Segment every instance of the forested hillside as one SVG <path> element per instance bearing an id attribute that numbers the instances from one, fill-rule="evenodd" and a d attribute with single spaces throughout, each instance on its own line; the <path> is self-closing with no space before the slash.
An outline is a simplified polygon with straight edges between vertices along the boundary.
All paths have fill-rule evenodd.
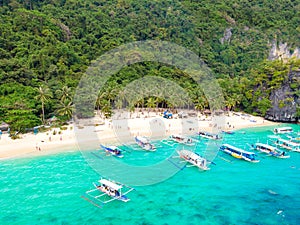
<path id="1" fill-rule="evenodd" d="M 288 85 L 290 89 L 288 100 L 280 102 L 282 108 L 292 103 L 297 105 L 293 118 L 300 118 L 299 101 L 299 59 L 267 61 L 272 41 L 288 43 L 291 51 L 300 46 L 300 0 L 275 1 L 267 0 L 258 1 L 232 0 L 214 1 L 210 0 L 192 1 L 169 0 L 165 1 L 129 0 L 2 0 L 0 4 L 0 120 L 9 123 L 14 130 L 20 130 L 44 123 L 44 120 L 54 115 L 64 120 L 69 119 L 72 112 L 72 94 L 81 76 L 92 61 L 109 50 L 126 43 L 148 39 L 169 41 L 188 48 L 201 57 L 216 74 L 223 89 L 227 107 L 231 109 L 237 109 L 265 116 L 274 102 L 270 98 L 272 92 L 283 85 Z M 116 96 L 122 88 L 132 80 L 147 75 L 151 75 L 172 78 L 183 87 L 187 89 L 197 108 L 201 110 L 208 107 L 206 99 L 187 75 L 175 68 L 157 63 L 140 63 L 125 68 L 110 80 L 106 89 L 100 93 L 96 107 L 109 112 Z M 140 100 L 144 106 L 169 104 L 162 99 L 152 97 Z"/>

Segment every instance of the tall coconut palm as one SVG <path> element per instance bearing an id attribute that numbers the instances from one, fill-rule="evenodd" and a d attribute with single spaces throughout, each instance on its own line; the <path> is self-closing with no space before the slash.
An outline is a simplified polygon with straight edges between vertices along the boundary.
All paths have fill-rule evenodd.
<path id="1" fill-rule="evenodd" d="M 68 120 L 69 119 L 71 118 L 74 110 L 74 106 L 72 102 L 64 101 L 66 102 L 60 102 L 59 107 L 57 110 L 57 113 L 61 116 L 66 116 Z"/>
<path id="2" fill-rule="evenodd" d="M 42 106 L 42 123 L 45 124 L 45 103 L 49 101 L 53 96 L 51 90 L 50 91 L 49 87 L 45 86 L 40 86 L 37 88 L 36 89 L 38 93 L 35 97 L 35 99 L 41 102 Z"/>
<path id="3" fill-rule="evenodd" d="M 71 88 L 67 86 L 63 86 L 61 90 L 58 90 L 55 92 L 58 96 L 61 102 L 65 102 L 66 100 L 70 101 L 72 100 L 72 96 L 71 94 L 72 90 Z"/>

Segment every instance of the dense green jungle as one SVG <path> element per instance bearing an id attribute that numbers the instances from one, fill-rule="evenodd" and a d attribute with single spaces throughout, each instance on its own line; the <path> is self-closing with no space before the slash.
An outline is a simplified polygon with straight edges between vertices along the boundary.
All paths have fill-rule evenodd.
<path id="1" fill-rule="evenodd" d="M 290 122 L 300 120 L 300 60 L 296 57 L 274 57 L 270 59 L 271 46 L 278 48 L 286 43 L 288 53 L 292 56 L 300 46 L 300 0 L 256 0 L 252 1 L 244 0 L 181 0 L 151 1 L 143 0 L 0 0 L 0 120 L 9 124 L 12 130 L 24 132 L 28 128 L 47 123 L 48 119 L 55 117 L 62 122 L 70 120 L 74 109 L 73 96 L 80 79 L 92 62 L 105 53 L 121 45 L 137 41 L 151 40 L 168 41 L 193 51 L 212 70 L 222 89 L 225 102 L 224 109 L 242 111 L 268 118 L 269 114 L 275 114 L 284 110 L 292 115 Z M 98 98 L 95 104 L 95 109 L 100 109 L 107 118 L 111 115 L 113 107 L 117 107 L 116 98 L 131 81 L 147 76 L 159 76 L 173 81 L 186 90 L 197 111 L 209 108 L 209 103 L 203 92 L 187 74 L 176 67 L 156 62 L 141 62 L 124 67 L 107 81 L 104 90 L 99 90 Z M 158 96 L 148 96 L 127 107 L 131 111 L 136 107 L 145 108 L 170 108 L 179 107 Z M 277 89 L 285 94 L 279 99 L 274 99 Z"/>

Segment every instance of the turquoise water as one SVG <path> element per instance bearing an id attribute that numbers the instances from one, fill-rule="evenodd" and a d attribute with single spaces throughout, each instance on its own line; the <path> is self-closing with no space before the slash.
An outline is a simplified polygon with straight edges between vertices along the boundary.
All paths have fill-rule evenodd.
<path id="1" fill-rule="evenodd" d="M 101 208 L 96 207 L 81 198 L 85 191 L 92 188 L 92 182 L 97 181 L 99 176 L 95 171 L 91 169 L 80 152 L 71 152 L 56 155 L 0 161 L 0 203 L 1 209 L 0 224 L 133 224 L 299 224 L 300 218 L 300 153 L 290 152 L 291 158 L 287 159 L 280 159 L 268 157 L 262 154 L 258 154 L 260 162 L 256 164 L 235 159 L 220 152 L 214 161 L 217 165 L 211 165 L 211 171 L 203 172 L 193 167 L 183 169 L 172 177 L 162 182 L 148 186 L 138 186 L 135 191 L 128 194 L 132 201 L 126 203 L 114 201 Z M 238 131 L 233 135 L 226 135 L 224 142 L 243 148 L 248 149 L 248 145 L 257 141 L 266 142 L 271 128 L 253 128 Z M 142 165 L 146 158 L 147 163 L 155 163 L 171 155 L 173 150 L 160 142 L 154 142 L 162 147 L 158 147 L 157 152 L 149 153 L 135 151 L 127 152 L 122 160 L 129 164 Z M 200 150 L 205 141 L 201 140 L 197 146 Z M 300 126 L 292 125 L 296 130 L 300 131 Z"/>

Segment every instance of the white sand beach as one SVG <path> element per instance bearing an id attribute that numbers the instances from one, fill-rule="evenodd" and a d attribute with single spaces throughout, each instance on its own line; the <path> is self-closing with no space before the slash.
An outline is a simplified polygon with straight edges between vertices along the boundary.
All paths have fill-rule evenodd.
<path id="1" fill-rule="evenodd" d="M 46 132 L 35 134 L 31 133 L 23 134 L 20 139 L 12 140 L 6 133 L 2 134 L 0 141 L 0 159 L 5 159 L 19 157 L 25 157 L 39 155 L 51 154 L 59 152 L 99 149 L 99 143 L 108 144 L 119 144 L 133 142 L 135 135 L 144 135 L 154 139 L 167 137 L 172 134 L 180 134 L 191 135 L 200 130 L 205 131 L 212 131 L 213 123 L 210 116 L 196 116 L 183 119 L 177 118 L 175 114 L 174 119 L 166 119 L 156 113 L 146 111 L 143 113 L 133 113 L 130 118 L 129 113 L 116 113 L 111 120 L 103 120 L 98 116 L 92 119 L 80 121 L 79 126 L 72 125 L 68 125 L 66 131 L 59 128 L 53 128 Z M 276 125 L 276 123 L 264 120 L 264 118 L 247 115 L 240 113 L 234 113 L 230 112 L 229 115 L 223 117 L 225 126 L 224 130 L 233 130 L 251 127 Z M 57 132 L 53 136 L 53 130 Z"/>

